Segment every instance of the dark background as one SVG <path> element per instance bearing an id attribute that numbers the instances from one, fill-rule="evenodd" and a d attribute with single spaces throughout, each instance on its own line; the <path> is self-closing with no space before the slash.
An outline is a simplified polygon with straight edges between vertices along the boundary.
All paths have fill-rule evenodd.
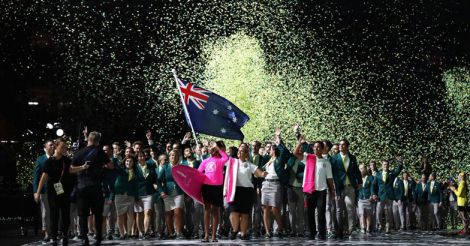
<path id="1" fill-rule="evenodd" d="M 160 142 L 180 138 L 187 130 L 169 69 L 175 67 L 190 74 L 197 74 L 201 68 L 187 68 L 180 64 L 180 60 L 190 61 L 199 59 L 201 43 L 204 36 L 228 36 L 241 28 L 258 30 L 257 15 L 276 9 L 276 1 L 265 3 L 268 9 L 243 9 L 240 4 L 223 1 L 198 1 L 83 1 L 75 3 L 28 1 L 2 1 L 0 52 L 0 141 L 35 142 L 34 150 L 40 152 L 43 140 L 55 137 L 55 130 L 46 130 L 46 123 L 58 122 L 72 141 L 76 141 L 84 126 L 104 132 L 104 142 L 145 139 L 145 130 L 152 129 Z M 302 0 L 288 5 L 292 12 L 288 23 L 297 30 L 311 30 L 315 37 L 305 34 L 306 46 L 293 48 L 286 53 L 286 48 L 270 41 L 275 35 L 257 33 L 267 54 L 268 63 L 274 65 L 294 52 L 306 57 L 313 55 L 315 46 L 323 46 L 332 63 L 339 68 L 357 66 L 377 74 L 377 78 L 365 82 L 368 92 L 364 99 L 376 96 L 380 91 L 387 90 L 394 92 L 381 96 L 397 102 L 411 99 L 425 109 L 435 101 L 443 101 L 445 87 L 441 75 L 447 69 L 469 65 L 470 44 L 470 14 L 469 1 L 308 1 Z M 411 108 L 391 105 L 390 110 L 398 114 L 392 121 L 399 121 L 409 131 L 428 128 L 426 116 L 421 117 Z M 396 83 L 379 76 L 396 70 L 411 71 L 413 81 L 408 73 L 390 73 Z M 440 104 L 438 112 L 447 112 L 446 105 Z M 29 100 L 39 102 L 37 106 L 28 105 Z M 159 49 L 148 49 L 150 42 Z M 87 34 L 85 42 L 79 34 Z M 445 121 L 445 114 L 436 116 Z M 145 87 L 153 84 L 157 89 Z"/>

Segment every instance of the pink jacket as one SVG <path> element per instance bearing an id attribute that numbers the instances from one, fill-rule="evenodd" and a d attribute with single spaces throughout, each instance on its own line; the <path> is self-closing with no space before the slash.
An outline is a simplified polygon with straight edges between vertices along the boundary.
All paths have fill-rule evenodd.
<path id="1" fill-rule="evenodd" d="M 224 166 L 228 159 L 228 157 L 224 150 L 220 150 L 219 152 L 221 156 L 222 157 L 211 157 L 207 159 L 204 160 L 201 164 L 198 169 L 198 171 L 205 174 L 206 178 L 205 178 L 203 183 L 209 185 L 223 185 L 224 181 L 224 176 L 223 172 Z"/>

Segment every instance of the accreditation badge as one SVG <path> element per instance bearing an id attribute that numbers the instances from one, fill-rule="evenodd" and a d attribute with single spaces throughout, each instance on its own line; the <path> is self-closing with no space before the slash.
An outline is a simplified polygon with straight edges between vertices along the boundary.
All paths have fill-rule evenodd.
<path id="1" fill-rule="evenodd" d="M 63 194 L 64 192 L 64 190 L 62 185 L 59 181 L 58 183 L 54 183 L 53 185 L 57 195 Z"/>

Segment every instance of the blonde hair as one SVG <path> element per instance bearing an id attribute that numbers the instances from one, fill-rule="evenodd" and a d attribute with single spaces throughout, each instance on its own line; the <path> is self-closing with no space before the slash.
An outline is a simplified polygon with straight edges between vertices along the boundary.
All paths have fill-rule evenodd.
<path id="1" fill-rule="evenodd" d="M 96 131 L 92 131 L 88 136 L 88 141 L 92 142 L 95 145 L 99 145 L 99 143 L 101 139 L 101 133 L 100 133 Z"/>
<path id="2" fill-rule="evenodd" d="M 169 158 L 173 153 L 177 159 L 177 164 L 180 160 L 180 158 L 179 151 L 175 150 L 171 150 L 168 154 Z"/>

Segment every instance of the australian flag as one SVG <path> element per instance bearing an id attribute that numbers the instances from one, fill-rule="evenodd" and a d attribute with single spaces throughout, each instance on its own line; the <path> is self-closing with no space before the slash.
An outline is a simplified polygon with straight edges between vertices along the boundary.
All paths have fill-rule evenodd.
<path id="1" fill-rule="evenodd" d="M 197 132 L 213 136 L 229 139 L 243 140 L 244 136 L 240 129 L 248 122 L 249 117 L 235 105 L 223 97 L 186 81 L 177 78 L 179 88 L 182 98 L 183 107 L 186 111 L 186 116 L 188 124 L 193 127 L 194 131 Z"/>

